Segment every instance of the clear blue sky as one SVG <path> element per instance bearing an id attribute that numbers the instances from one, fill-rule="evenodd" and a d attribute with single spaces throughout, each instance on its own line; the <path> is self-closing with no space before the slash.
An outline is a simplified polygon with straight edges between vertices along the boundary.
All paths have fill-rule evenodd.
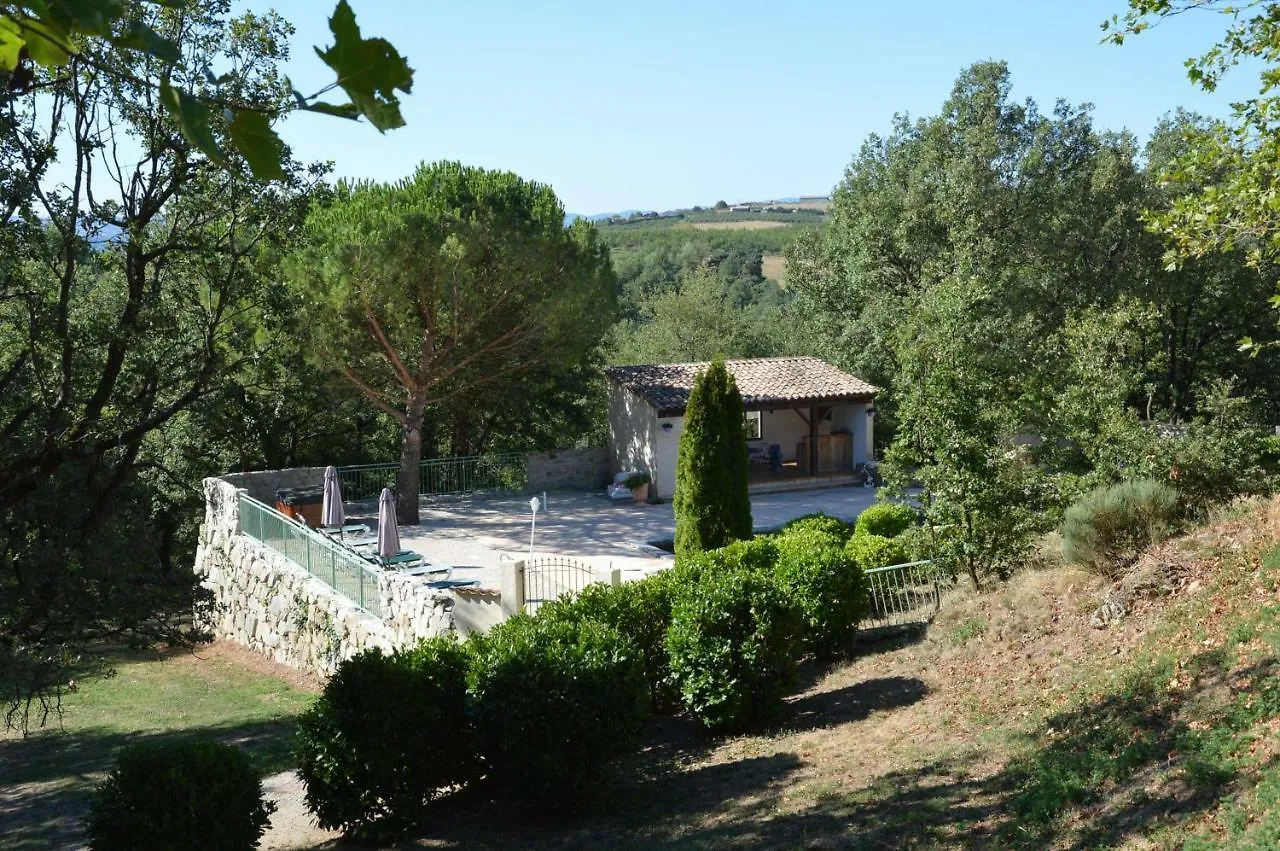
<path id="1" fill-rule="evenodd" d="M 1226 27 L 1219 15 L 1185 15 L 1119 47 L 1099 44 L 1101 20 L 1124 8 L 1124 0 L 951 0 L 768 2 L 749 0 L 648 0 L 644 2 L 410 2 L 406 0 L 350 0 L 365 34 L 389 37 L 416 70 L 414 92 L 403 103 L 407 126 L 381 137 L 373 128 L 305 114 L 288 118 L 280 132 L 303 160 L 333 160 L 339 176 L 392 180 L 408 174 L 418 162 L 446 158 L 511 171 L 552 185 L 569 211 L 589 214 L 629 208 L 655 209 L 829 192 L 867 134 L 887 130 L 893 113 L 935 114 L 963 65 L 993 57 L 1009 61 L 1017 98 L 1033 97 L 1046 112 L 1056 99 L 1094 103 L 1096 127 L 1131 130 L 1144 140 L 1159 116 L 1179 105 L 1222 116 L 1230 99 L 1254 92 L 1257 78 L 1243 70 L 1212 98 L 1186 82 L 1182 60 L 1205 49 Z M 273 5 L 297 27 L 289 73 L 301 89 L 316 88 L 326 71 L 310 47 L 328 44 L 327 16 L 334 0 L 281 0 Z"/>

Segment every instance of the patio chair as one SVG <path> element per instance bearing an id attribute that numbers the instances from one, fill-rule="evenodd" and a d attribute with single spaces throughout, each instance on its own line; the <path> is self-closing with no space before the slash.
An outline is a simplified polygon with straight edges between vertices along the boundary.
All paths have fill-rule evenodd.
<path id="1" fill-rule="evenodd" d="M 418 553 L 411 551 L 403 550 L 393 556 L 387 557 L 383 557 L 375 553 L 374 557 L 377 563 L 382 567 L 386 569 L 401 569 L 414 567 L 423 563 L 423 557 Z"/>

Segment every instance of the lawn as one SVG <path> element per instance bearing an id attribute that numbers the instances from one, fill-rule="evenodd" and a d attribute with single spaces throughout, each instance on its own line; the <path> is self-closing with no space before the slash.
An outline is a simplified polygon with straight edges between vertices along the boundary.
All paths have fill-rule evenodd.
<path id="1" fill-rule="evenodd" d="M 290 767 L 289 746 L 293 717 L 310 702 L 317 684 L 232 645 L 219 643 L 191 651 L 112 653 L 107 659 L 114 674 L 79 683 L 76 692 L 64 696 L 61 725 L 55 720 L 24 738 L 14 733 L 0 736 L 0 847 L 17 849 L 64 847 L 75 843 L 92 789 L 110 767 L 118 747 L 147 738 L 171 737 L 198 732 L 246 747 L 264 775 Z"/>

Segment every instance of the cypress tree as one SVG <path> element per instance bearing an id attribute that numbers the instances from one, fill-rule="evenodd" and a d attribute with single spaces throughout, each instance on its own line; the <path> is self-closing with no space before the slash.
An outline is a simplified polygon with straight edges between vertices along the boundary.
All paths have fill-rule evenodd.
<path id="1" fill-rule="evenodd" d="M 753 529 L 748 491 L 748 465 L 742 397 L 722 358 L 718 357 L 695 380 L 685 413 L 685 426 L 679 444 L 673 505 L 676 523 L 675 550 L 677 558 L 699 552 L 718 548 L 737 540 L 750 539 Z"/>

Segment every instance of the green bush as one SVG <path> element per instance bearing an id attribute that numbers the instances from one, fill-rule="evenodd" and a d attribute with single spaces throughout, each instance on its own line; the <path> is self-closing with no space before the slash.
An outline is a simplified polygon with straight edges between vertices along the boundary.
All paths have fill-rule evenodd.
<path id="1" fill-rule="evenodd" d="M 922 561 L 934 558 L 934 542 L 925 526 L 914 526 L 896 536 L 893 540 L 902 546 L 906 561 Z"/>
<path id="2" fill-rule="evenodd" d="M 470 676 L 470 690 L 482 752 L 493 778 L 514 795 L 547 808 L 570 808 L 596 789 L 610 759 L 634 746 L 647 715 L 648 695 L 642 654 L 614 628 L 593 621 L 517 616 L 473 640 L 477 659 Z"/>
<path id="3" fill-rule="evenodd" d="M 750 539 L 753 529 L 748 489 L 749 473 L 742 397 L 722 358 L 717 357 L 695 380 L 686 408 L 684 430 L 679 440 L 673 507 L 676 525 L 674 543 L 677 558 L 721 547 L 733 541 Z"/>
<path id="4" fill-rule="evenodd" d="M 380 821 L 391 827 L 401 827 L 424 804 L 449 787 L 467 781 L 475 775 L 478 765 L 466 712 L 467 650 L 449 637 L 428 640 L 413 650 L 387 655 L 374 648 L 341 663 L 317 701 L 299 717 L 295 748 L 299 773 L 306 786 L 306 803 L 320 825 L 328 829 L 360 830 Z"/>
<path id="5" fill-rule="evenodd" d="M 94 795 L 88 824 L 89 846 L 97 851 L 158 851 L 175 848 L 218 851 L 256 848 L 275 806 L 264 801 L 262 786 L 247 756 L 239 749 L 202 738 L 168 743 L 149 742 L 130 746 L 121 751 L 116 767 Z"/>
<path id="6" fill-rule="evenodd" d="M 865 616 L 868 604 L 868 589 L 861 569 L 835 537 L 819 529 L 792 531 L 777 538 L 776 576 L 787 597 L 799 608 L 805 645 L 819 659 L 834 659 L 846 653 L 853 647 L 859 621 Z"/>
<path id="7" fill-rule="evenodd" d="M 857 533 L 848 541 L 845 552 L 851 558 L 864 570 L 906 563 L 909 559 L 903 541 L 867 533 Z"/>
<path id="8" fill-rule="evenodd" d="M 537 619 L 575 621 L 588 620 L 604 624 L 616 630 L 632 642 L 642 658 L 651 706 L 655 712 L 667 712 L 679 707 L 679 698 L 670 669 L 665 643 L 677 581 L 674 570 L 666 570 L 642 580 L 613 586 L 597 583 L 589 585 L 577 596 L 565 598 L 543 606 L 537 612 Z"/>
<path id="9" fill-rule="evenodd" d="M 836 539 L 839 545 L 843 545 L 854 533 L 855 527 L 850 523 L 822 513 L 816 513 L 796 518 L 786 524 L 779 533 L 780 536 L 815 531 L 823 533 Z"/>
<path id="10" fill-rule="evenodd" d="M 857 517 L 855 535 L 875 535 L 887 538 L 894 538 L 916 525 L 917 520 L 916 513 L 909 506 L 899 503 L 884 502 L 871 505 Z"/>
<path id="11" fill-rule="evenodd" d="M 681 584 L 695 583 L 703 577 L 744 571 L 769 573 L 773 570 L 777 557 L 776 537 L 761 537 L 748 540 L 738 541 L 717 549 L 691 554 L 676 560 L 675 576 Z"/>
<path id="12" fill-rule="evenodd" d="M 1163 538 L 1170 532 L 1179 512 L 1178 492 L 1158 481 L 1144 479 L 1124 482 L 1088 492 L 1067 509 L 1061 529 L 1063 559 L 1108 576 L 1113 575 L 1133 561 L 1145 547 Z"/>
<path id="13" fill-rule="evenodd" d="M 775 578 L 764 572 L 737 571 L 726 573 L 707 573 L 697 582 L 683 585 L 675 601 L 667 642 L 670 661 L 685 707 L 712 730 L 749 730 L 779 719 L 786 709 L 783 700 L 793 684 L 800 626 L 798 611 Z"/>

